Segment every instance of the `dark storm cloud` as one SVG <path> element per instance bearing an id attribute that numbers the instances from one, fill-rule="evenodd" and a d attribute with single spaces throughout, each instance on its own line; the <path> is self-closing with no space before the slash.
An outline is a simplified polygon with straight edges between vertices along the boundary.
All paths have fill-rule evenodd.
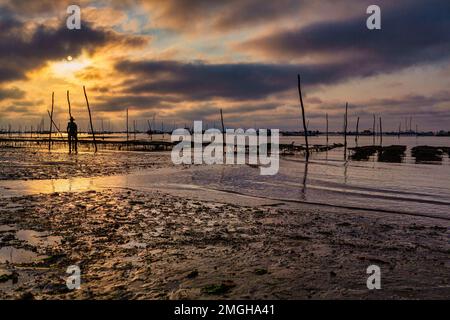
<path id="1" fill-rule="evenodd" d="M 124 37 L 112 31 L 101 29 L 94 29 L 85 22 L 81 30 L 70 30 L 63 24 L 56 27 L 50 27 L 43 25 L 31 26 L 18 20 L 11 16 L 3 17 L 0 23 L 0 83 L 15 80 L 26 78 L 26 73 L 42 66 L 47 62 L 53 60 L 59 60 L 64 58 L 68 55 L 75 56 L 81 54 L 83 50 L 92 53 L 99 48 L 109 45 L 138 46 L 142 45 L 146 42 L 144 38 L 133 36 Z"/>
<path id="2" fill-rule="evenodd" d="M 150 93 L 164 95 L 178 95 L 191 100 L 204 100 L 216 98 L 222 98 L 234 100 L 245 100 L 258 99 L 287 90 L 296 88 L 297 73 L 301 74 L 305 84 L 311 85 L 324 84 L 344 79 L 351 76 L 358 76 L 357 72 L 347 64 L 294 65 L 282 64 L 207 64 L 199 62 L 195 63 L 184 63 L 173 61 L 124 61 L 116 64 L 116 70 L 128 75 L 133 75 L 135 79 L 124 82 L 126 92 L 130 94 L 137 94 Z"/>
<path id="3" fill-rule="evenodd" d="M 369 31 L 366 27 L 366 20 L 368 16 L 362 12 L 360 17 L 345 20 L 315 23 L 299 29 L 279 32 L 251 40 L 236 46 L 241 50 L 247 50 L 261 53 L 278 58 L 285 57 L 292 59 L 317 56 L 341 59 L 348 62 L 349 67 L 358 69 L 361 76 L 401 69 L 415 64 L 430 63 L 450 57 L 450 0 L 431 0 L 429 1 L 409 1 L 400 6 L 385 9 L 382 5 L 382 30 Z"/>
<path id="4" fill-rule="evenodd" d="M 162 94 L 174 94 L 188 97 L 193 100 L 200 100 L 221 97 L 236 99 L 245 99 L 258 98 L 274 92 L 284 90 L 289 81 L 294 77 L 295 71 L 286 66 L 268 65 L 234 64 L 222 64 L 184 63 L 173 61 L 146 61 L 130 62 L 126 61 L 118 63 L 115 69 L 127 74 L 134 74 L 138 80 L 134 80 L 127 83 L 127 92 L 139 94 L 148 92 Z"/>

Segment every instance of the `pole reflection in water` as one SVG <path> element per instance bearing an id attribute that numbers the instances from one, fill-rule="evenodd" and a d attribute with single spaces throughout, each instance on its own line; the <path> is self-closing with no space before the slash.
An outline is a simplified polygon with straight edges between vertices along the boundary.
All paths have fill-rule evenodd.
<path id="1" fill-rule="evenodd" d="M 307 158 L 305 159 L 304 168 L 303 181 L 302 185 L 301 194 L 301 198 L 302 200 L 306 200 L 307 182 L 308 173 L 309 159 Z"/>
<path id="2" fill-rule="evenodd" d="M 347 184 L 348 174 L 348 167 L 349 163 L 350 162 L 346 161 L 344 163 L 344 184 Z"/>

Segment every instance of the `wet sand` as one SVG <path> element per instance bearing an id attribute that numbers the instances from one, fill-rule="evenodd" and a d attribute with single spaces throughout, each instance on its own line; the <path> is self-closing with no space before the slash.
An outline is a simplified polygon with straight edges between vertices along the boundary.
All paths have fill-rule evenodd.
<path id="1" fill-rule="evenodd" d="M 449 282 L 447 224 L 439 220 L 411 218 L 407 220 L 381 214 L 329 213 L 317 210 L 295 210 L 272 207 L 241 206 L 185 199 L 157 192 L 105 191 L 27 196 L 0 201 L 0 225 L 9 226 L 0 232 L 0 247 L 21 249 L 25 252 L 12 254 L 19 257 L 26 252 L 34 253 L 32 257 L 24 257 L 21 261 L 1 262 L 1 274 L 14 275 L 16 279 L 0 283 L 0 298 L 15 299 L 25 298 L 46 299 L 194 299 L 228 298 L 245 299 L 398 298 L 449 298 Z M 370 291 L 366 288 L 366 268 L 372 264 L 380 265 L 382 275 L 382 289 Z M 82 270 L 80 290 L 69 291 L 65 285 L 66 269 L 70 265 L 78 265 Z M 38 242 L 18 238 L 17 230 L 32 230 L 45 233 Z"/>
<path id="2" fill-rule="evenodd" d="M 97 191 L 40 194 L 0 199 L 0 298 L 9 299 L 324 299 L 408 299 L 447 299 L 450 295 L 450 281 L 448 233 L 449 220 L 309 206 L 251 199 L 237 195 L 220 196 L 211 199 L 198 192 L 154 190 L 143 191 L 119 189 L 104 189 Z M 78 265 L 81 270 L 81 290 L 69 290 L 66 286 L 66 268 L 71 265 Z M 373 263 L 381 268 L 381 290 L 368 290 L 366 268 Z"/>
<path id="3" fill-rule="evenodd" d="M 171 165 L 170 158 L 170 154 L 161 152 L 161 153 L 152 152 L 151 156 L 145 152 L 126 152 L 102 151 L 95 154 L 91 152 L 81 152 L 77 154 L 69 154 L 64 150 L 55 150 L 50 153 L 46 150 L 40 149 L 10 148 L 0 147 L 0 180 L 29 180 L 52 179 L 62 179 L 78 177 L 85 177 L 102 176 L 118 174 L 123 174 L 142 169 L 167 167 Z"/>

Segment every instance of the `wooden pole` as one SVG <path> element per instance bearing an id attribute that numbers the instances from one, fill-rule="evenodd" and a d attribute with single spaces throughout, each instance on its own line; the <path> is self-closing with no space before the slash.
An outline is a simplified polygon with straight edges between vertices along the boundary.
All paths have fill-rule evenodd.
<path id="1" fill-rule="evenodd" d="M 398 139 L 400 139 L 401 129 L 401 120 L 399 124 L 398 135 Z"/>
<path id="2" fill-rule="evenodd" d="M 134 136 L 134 140 L 136 140 L 136 120 L 133 120 L 133 126 Z"/>
<path id="3" fill-rule="evenodd" d="M 359 132 L 359 125 L 360 117 L 357 118 L 356 130 L 355 141 L 356 145 L 358 144 Z"/>
<path id="4" fill-rule="evenodd" d="M 326 113 L 326 143 L 327 147 L 329 143 L 329 126 L 328 113 Z"/>
<path id="5" fill-rule="evenodd" d="M 382 119 L 380 115 L 379 120 L 379 128 L 380 142 L 380 146 L 382 146 L 383 140 L 383 136 L 382 123 Z"/>
<path id="6" fill-rule="evenodd" d="M 225 130 L 223 116 L 223 112 L 221 108 L 220 111 L 221 120 L 222 128 L 222 133 L 225 133 Z"/>
<path id="7" fill-rule="evenodd" d="M 49 116 L 51 123 L 53 123 L 53 124 L 58 132 L 61 136 L 62 139 L 63 137 L 62 133 L 59 128 L 56 124 L 52 118 L 51 114 L 47 109 L 47 112 Z"/>
<path id="8" fill-rule="evenodd" d="M 375 145 L 376 135 L 376 118 L 374 113 L 373 115 L 373 145 Z"/>
<path id="9" fill-rule="evenodd" d="M 221 122 L 222 126 L 223 142 L 223 149 L 225 153 L 225 130 L 223 116 L 223 112 L 221 108 L 220 110 Z"/>
<path id="10" fill-rule="evenodd" d="M 127 143 L 129 138 L 128 135 L 128 109 L 127 107 L 126 118 L 126 123 L 127 137 Z"/>
<path id="11" fill-rule="evenodd" d="M 71 119 L 72 115 L 71 110 L 70 98 L 69 94 L 69 90 L 67 90 L 67 99 L 69 112 L 69 116 Z"/>
<path id="12" fill-rule="evenodd" d="M 348 118 L 348 103 L 346 103 L 345 111 L 344 126 L 344 148 L 347 149 L 347 134 Z"/>
<path id="13" fill-rule="evenodd" d="M 68 89 L 66 93 L 68 105 L 69 117 L 70 120 L 72 117 L 71 109 L 70 98 L 70 94 Z M 67 136 L 69 147 L 69 149 L 73 148 L 72 147 L 72 146 L 69 142 L 71 138 L 70 139 L 69 134 L 67 131 Z M 69 154 L 70 153 L 73 151 L 71 150 L 69 150 Z"/>
<path id="14" fill-rule="evenodd" d="M 299 97 L 302 113 L 302 118 L 304 130 L 304 134 L 306 146 L 306 157 L 308 160 L 309 156 L 309 152 L 308 135 L 306 121 L 304 106 L 302 96 L 301 87 L 301 83 L 300 76 L 298 73 L 298 85 Z"/>
<path id="15" fill-rule="evenodd" d="M 51 151 L 51 145 L 52 133 L 53 121 L 54 103 L 54 92 L 52 92 L 52 104 L 50 116 L 50 120 L 49 137 L 49 141 L 48 150 Z"/>
<path id="16" fill-rule="evenodd" d="M 86 90 L 84 85 L 83 88 L 83 89 L 85 97 L 88 110 L 90 122 L 91 131 L 92 133 L 94 146 L 95 152 L 96 153 L 98 149 L 97 150 L 97 145 L 95 135 L 95 133 L 92 120 L 91 112 L 87 95 Z"/>

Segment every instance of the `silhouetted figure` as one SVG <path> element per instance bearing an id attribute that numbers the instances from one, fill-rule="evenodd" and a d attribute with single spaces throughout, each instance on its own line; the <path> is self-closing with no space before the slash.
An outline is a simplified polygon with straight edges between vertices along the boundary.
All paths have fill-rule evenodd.
<path id="1" fill-rule="evenodd" d="M 73 152 L 71 151 L 75 151 L 76 154 L 77 152 L 77 146 L 78 140 L 77 135 L 78 131 L 77 129 L 77 125 L 74 121 L 74 119 L 75 118 L 71 117 L 69 122 L 67 126 L 68 139 L 69 147 L 69 153 Z"/>

